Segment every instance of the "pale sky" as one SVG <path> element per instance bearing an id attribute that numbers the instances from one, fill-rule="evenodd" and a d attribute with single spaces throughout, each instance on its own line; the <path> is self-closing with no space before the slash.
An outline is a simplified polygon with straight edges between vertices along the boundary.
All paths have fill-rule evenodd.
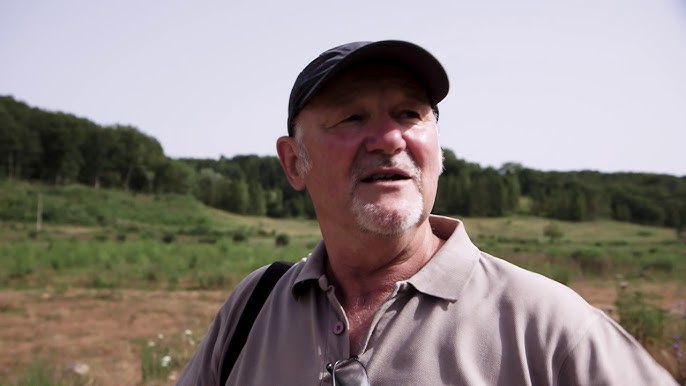
<path id="1" fill-rule="evenodd" d="M 289 91 L 299 71 L 322 51 L 348 41 L 400 39 L 423 45 L 443 63 L 451 80 L 451 93 L 440 105 L 441 146 L 453 150 L 459 158 L 491 167 L 514 161 L 539 170 L 581 170 L 655 172 L 686 176 L 686 2 L 680 0 L 438 1 L 250 1 L 246 0 L 196 1 L 0 0 L 0 95 L 10 95 L 33 106 L 72 113 L 102 125 L 129 124 L 158 139 L 169 157 L 219 158 L 243 154 L 275 155 L 275 139 L 286 133 L 286 113 Z"/>

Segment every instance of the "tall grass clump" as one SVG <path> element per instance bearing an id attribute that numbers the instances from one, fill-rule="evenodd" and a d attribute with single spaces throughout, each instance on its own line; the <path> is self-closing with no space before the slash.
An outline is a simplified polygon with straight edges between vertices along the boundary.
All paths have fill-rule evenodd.
<path id="1" fill-rule="evenodd" d="M 543 228 L 543 235 L 548 238 L 550 243 L 554 243 L 560 240 L 564 237 L 564 233 L 559 225 L 559 224 L 552 222 L 548 224 Z"/>
<path id="2" fill-rule="evenodd" d="M 588 274 L 594 276 L 602 276 L 607 273 L 611 265 L 610 260 L 607 256 L 602 254 L 600 250 L 596 248 L 586 247 L 588 248 L 579 249 L 575 250 L 570 253 L 570 257 L 579 265 L 579 267 L 584 274 Z"/>
<path id="3" fill-rule="evenodd" d="M 640 342 L 645 345 L 651 344 L 658 345 L 663 341 L 666 321 L 666 315 L 662 310 L 646 301 L 645 294 L 639 291 L 634 291 L 620 290 L 616 302 L 617 311 L 619 315 L 620 322 L 624 328 Z"/>
<path id="4" fill-rule="evenodd" d="M 648 258 L 642 263 L 641 267 L 643 270 L 650 271 L 667 273 L 671 273 L 674 269 L 675 264 L 672 259 L 666 256 L 657 256 Z"/>
<path id="5" fill-rule="evenodd" d="M 159 334 L 141 345 L 141 370 L 143 381 L 164 380 L 175 381 L 183 366 L 189 361 L 196 349 L 198 339 L 191 330 L 187 329 L 181 333 L 170 336 Z"/>
<path id="6" fill-rule="evenodd" d="M 14 386 L 81 386 L 87 384 L 87 380 L 81 379 L 74 377 L 68 377 L 61 375 L 57 367 L 50 363 L 41 359 L 36 359 L 26 371 L 25 373 L 21 375 L 17 382 L 12 384 Z M 10 384 L 1 383 L 2 385 L 9 386 Z"/>

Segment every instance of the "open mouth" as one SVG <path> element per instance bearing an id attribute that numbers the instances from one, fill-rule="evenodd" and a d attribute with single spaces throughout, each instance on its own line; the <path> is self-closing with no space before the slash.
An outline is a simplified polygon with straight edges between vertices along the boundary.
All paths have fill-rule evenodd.
<path id="1" fill-rule="evenodd" d="M 394 181 L 407 180 L 411 178 L 408 175 L 400 173 L 374 173 L 362 179 L 361 182 L 366 183 L 370 183 L 386 181 Z"/>

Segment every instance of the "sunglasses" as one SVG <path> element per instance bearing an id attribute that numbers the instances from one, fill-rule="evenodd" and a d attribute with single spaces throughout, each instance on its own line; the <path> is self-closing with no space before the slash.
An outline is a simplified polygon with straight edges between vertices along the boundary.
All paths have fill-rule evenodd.
<path id="1" fill-rule="evenodd" d="M 332 376 L 333 382 L 333 386 L 370 386 L 370 382 L 364 365 L 359 361 L 357 357 L 351 357 L 351 358 L 339 360 L 333 363 L 327 364 L 326 369 Z"/>

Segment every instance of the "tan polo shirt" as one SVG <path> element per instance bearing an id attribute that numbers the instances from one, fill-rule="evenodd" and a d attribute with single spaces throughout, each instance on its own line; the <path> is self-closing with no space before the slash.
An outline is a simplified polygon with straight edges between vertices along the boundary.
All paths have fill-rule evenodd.
<path id="1" fill-rule="evenodd" d="M 677 385 L 668 372 L 658 365 L 634 339 L 601 311 L 592 307 L 568 287 L 479 251 L 470 241 L 461 221 L 432 215 L 430 221 L 435 234 L 447 241 L 426 265 L 409 280 L 396 283 L 396 288 L 376 314 L 359 359 L 365 365 L 372 385 Z M 309 256 L 291 268 L 276 286 L 258 318 L 226 385 L 330 385 L 331 381 L 325 365 L 351 356 L 346 315 L 325 275 L 325 246 L 321 242 Z M 220 310 L 210 330 L 180 380 L 178 385 L 217 385 L 219 376 L 220 356 L 250 293 L 264 268 L 248 276 L 234 291 Z"/>

